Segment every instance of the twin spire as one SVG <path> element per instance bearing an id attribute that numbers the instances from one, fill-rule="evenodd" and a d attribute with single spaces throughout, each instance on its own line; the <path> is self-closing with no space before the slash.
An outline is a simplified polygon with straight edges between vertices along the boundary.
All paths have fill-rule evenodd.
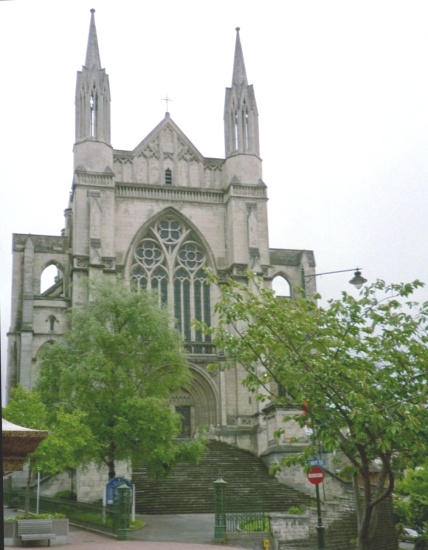
<path id="1" fill-rule="evenodd" d="M 232 87 L 226 89 L 225 107 L 224 114 L 225 136 L 225 154 L 227 158 L 242 154 L 253 155 L 259 156 L 259 145 L 258 112 L 253 87 L 248 85 L 246 72 L 239 32 L 241 28 L 237 27 L 232 82 Z"/>
<path id="2" fill-rule="evenodd" d="M 95 9 L 91 9 L 91 18 L 85 64 L 78 73 L 76 91 L 76 142 L 90 140 L 99 141 L 110 144 L 110 94 L 108 77 L 101 65 L 94 13 Z M 224 116 L 225 126 L 225 135 L 226 157 L 233 156 L 237 154 L 252 154 L 259 155 L 258 114 L 253 87 L 248 84 L 239 32 L 241 28 L 237 27 L 232 82 L 231 88 L 226 88 L 225 112 Z"/>
<path id="3" fill-rule="evenodd" d="M 110 90 L 108 77 L 105 71 L 101 66 L 97 35 L 94 16 L 95 10 L 91 8 L 91 18 L 85 64 L 77 74 L 76 93 L 75 99 L 76 109 L 76 143 L 90 140 L 96 142 L 110 145 Z"/>

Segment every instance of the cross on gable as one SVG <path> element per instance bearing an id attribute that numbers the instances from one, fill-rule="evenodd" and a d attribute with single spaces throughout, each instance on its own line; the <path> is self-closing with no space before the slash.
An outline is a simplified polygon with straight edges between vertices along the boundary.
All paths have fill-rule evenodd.
<path id="1" fill-rule="evenodd" d="M 166 106 L 166 110 L 167 114 L 169 112 L 168 105 L 169 102 L 173 100 L 169 98 L 167 94 L 166 93 L 166 97 L 165 98 L 161 98 L 162 101 L 165 101 Z"/>

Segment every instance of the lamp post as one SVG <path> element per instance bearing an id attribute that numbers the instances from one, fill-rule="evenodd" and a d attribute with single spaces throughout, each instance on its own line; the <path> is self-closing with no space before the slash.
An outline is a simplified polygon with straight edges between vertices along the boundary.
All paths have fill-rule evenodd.
<path id="1" fill-rule="evenodd" d="M 40 490 L 41 472 L 39 467 L 37 470 L 37 488 L 36 507 L 36 514 L 39 514 L 40 498 Z"/>
<path id="2" fill-rule="evenodd" d="M 312 468 L 308 475 L 308 478 L 311 483 L 315 484 L 316 488 L 317 514 L 317 529 L 318 549 L 321 550 L 325 549 L 324 540 L 324 527 L 322 523 L 321 508 L 321 502 L 319 489 L 319 485 L 324 479 L 324 473 L 322 468 L 317 465 L 312 467 Z M 303 265 L 301 268 L 301 284 L 303 292 L 303 297 L 306 298 L 306 282 L 311 280 L 318 276 L 350 272 L 354 272 L 354 276 L 349 281 L 349 283 L 359 289 L 368 281 L 363 277 L 359 268 L 353 269 L 337 270 L 328 272 L 316 273 L 306 275 Z"/>
<path id="3" fill-rule="evenodd" d="M 213 482 L 215 494 L 215 521 L 214 540 L 217 542 L 224 542 L 226 531 L 226 509 L 225 505 L 226 501 L 226 489 L 227 483 L 220 477 L 215 481 Z"/>
<path id="4" fill-rule="evenodd" d="M 301 270 L 301 284 L 303 292 L 303 295 L 306 299 L 306 283 L 319 276 L 341 273 L 350 272 L 354 272 L 354 275 L 349 282 L 351 285 L 355 286 L 355 288 L 359 289 L 368 281 L 362 276 L 360 268 L 331 271 L 329 272 L 315 273 L 307 275 L 306 276 L 304 267 L 302 265 Z"/>

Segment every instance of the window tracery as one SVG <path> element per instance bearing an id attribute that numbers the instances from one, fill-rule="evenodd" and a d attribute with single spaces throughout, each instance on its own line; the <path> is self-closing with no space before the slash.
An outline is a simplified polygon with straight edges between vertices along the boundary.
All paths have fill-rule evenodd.
<path id="1" fill-rule="evenodd" d="M 211 312 L 210 288 L 206 283 L 206 275 L 203 268 L 207 263 L 207 255 L 197 236 L 179 219 L 172 214 L 156 221 L 146 232 L 142 239 L 136 244 L 133 255 L 133 264 L 131 268 L 131 281 L 137 289 L 157 290 L 160 303 L 168 304 L 176 319 L 178 327 L 187 343 L 194 342 L 209 342 L 209 336 L 195 330 L 191 323 L 195 319 L 210 324 Z"/>

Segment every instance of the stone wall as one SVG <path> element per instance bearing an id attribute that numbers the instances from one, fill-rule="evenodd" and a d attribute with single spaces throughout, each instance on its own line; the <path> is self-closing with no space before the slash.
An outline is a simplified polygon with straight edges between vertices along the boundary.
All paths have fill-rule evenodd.
<path id="1" fill-rule="evenodd" d="M 281 514 L 273 513 L 269 514 L 271 525 L 271 529 L 273 537 L 276 542 L 275 547 L 279 548 L 280 545 L 286 547 L 288 542 L 292 541 L 309 539 L 310 535 L 310 524 L 311 514 L 309 510 L 306 514 L 302 515 Z"/>
<path id="2" fill-rule="evenodd" d="M 317 537 L 317 510 L 313 507 L 305 514 L 300 516 L 285 514 L 270 514 L 271 522 L 271 528 L 274 539 L 274 550 L 293 550 L 299 548 L 307 550 L 318 548 Z M 351 499 L 342 498 L 334 502 L 323 502 L 321 512 L 325 546 L 330 550 L 355 550 L 355 544 L 357 536 L 357 520 L 355 508 Z M 371 544 L 371 550 L 398 550 L 398 544 L 397 537 L 393 522 L 392 499 L 387 499 L 378 508 L 373 521 L 373 538 Z"/>
<path id="3" fill-rule="evenodd" d="M 80 502 L 91 502 L 102 501 L 104 496 L 104 490 L 105 486 L 108 481 L 108 471 L 106 467 L 93 465 L 85 469 L 79 468 L 76 473 L 77 499 Z M 132 478 L 132 471 L 130 463 L 124 461 L 116 463 L 116 477 L 124 477 L 130 481 Z"/>

